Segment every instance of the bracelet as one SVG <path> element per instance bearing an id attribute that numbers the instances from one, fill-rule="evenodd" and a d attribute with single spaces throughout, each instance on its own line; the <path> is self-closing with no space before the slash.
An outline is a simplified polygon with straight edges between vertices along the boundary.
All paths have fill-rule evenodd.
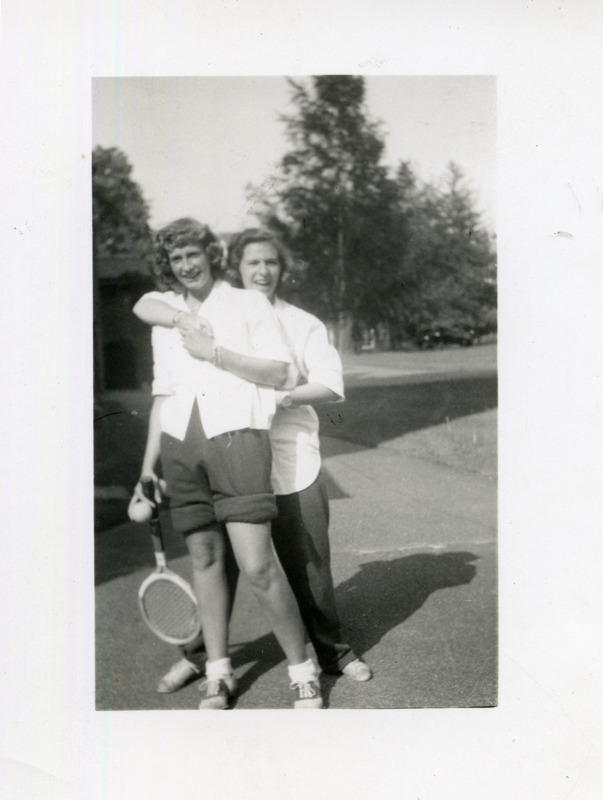
<path id="1" fill-rule="evenodd" d="M 180 318 L 184 312 L 181 310 L 175 312 L 172 318 L 172 327 L 176 327 Z"/>
<path id="2" fill-rule="evenodd" d="M 212 350 L 211 363 L 218 368 L 221 369 L 223 368 L 221 356 L 221 350 L 220 346 L 215 343 L 215 340 L 213 340 L 212 345 Z"/>

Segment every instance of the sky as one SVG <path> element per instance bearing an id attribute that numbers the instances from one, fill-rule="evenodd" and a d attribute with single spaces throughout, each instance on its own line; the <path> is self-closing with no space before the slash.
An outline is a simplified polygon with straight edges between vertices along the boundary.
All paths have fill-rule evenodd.
<path id="1" fill-rule="evenodd" d="M 255 222 L 244 191 L 248 184 L 261 185 L 270 175 L 288 147 L 281 115 L 296 112 L 290 101 L 291 90 L 285 77 L 226 77 L 146 78 L 97 78 L 93 80 L 93 146 L 115 146 L 124 151 L 133 167 L 132 178 L 138 182 L 151 208 L 151 226 L 156 228 L 180 216 L 190 215 L 205 221 L 218 232 L 232 232 Z M 448 162 L 453 161 L 462 168 L 484 223 L 492 232 L 495 228 L 496 80 L 488 76 L 419 76 L 395 77 L 365 76 L 367 118 L 381 122 L 385 145 L 383 162 L 394 169 L 402 160 L 409 161 L 420 179 L 436 183 L 444 177 Z M 310 78 L 294 78 L 308 84 Z"/>

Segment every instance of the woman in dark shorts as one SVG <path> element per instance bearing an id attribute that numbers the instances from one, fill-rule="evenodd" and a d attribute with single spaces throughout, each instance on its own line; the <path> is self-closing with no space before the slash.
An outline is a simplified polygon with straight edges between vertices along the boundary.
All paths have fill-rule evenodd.
<path id="1" fill-rule="evenodd" d="M 305 633 L 297 604 L 275 554 L 271 538 L 271 521 L 278 514 L 270 480 L 271 452 L 268 433 L 275 411 L 274 387 L 284 383 L 290 361 L 268 301 L 259 294 L 236 289 L 220 279 L 221 249 L 211 229 L 192 219 L 182 219 L 167 226 L 156 235 L 156 276 L 164 292 L 149 295 L 159 297 L 173 309 L 173 322 L 185 314 L 203 318 L 212 327 L 220 346 L 208 337 L 206 347 L 195 345 L 195 357 L 189 352 L 198 330 L 156 327 L 152 331 L 154 363 L 153 402 L 140 479 L 150 477 L 159 491 L 156 467 L 159 456 L 167 483 L 173 527 L 184 536 L 192 559 L 194 586 L 198 597 L 207 658 L 200 709 L 228 709 L 237 686 L 228 654 L 228 620 L 230 603 L 224 568 L 224 524 L 240 569 L 244 573 L 287 658 L 294 708 L 322 708 L 315 663 L 306 654 Z M 140 481 L 133 496 L 143 500 Z"/>

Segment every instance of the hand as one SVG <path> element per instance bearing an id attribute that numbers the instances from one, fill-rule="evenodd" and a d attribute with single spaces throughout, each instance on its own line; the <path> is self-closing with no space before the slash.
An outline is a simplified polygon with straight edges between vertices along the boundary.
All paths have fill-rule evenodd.
<path id="1" fill-rule="evenodd" d="M 214 337 L 213 328 L 209 320 L 201 316 L 195 316 L 195 327 L 206 332 L 209 336 Z"/>
<path id="2" fill-rule="evenodd" d="M 206 318 L 198 316 L 188 312 L 180 312 L 176 326 L 181 333 L 193 329 L 199 329 L 206 332 L 209 335 L 213 337 L 213 329 L 210 322 Z"/>
<path id="3" fill-rule="evenodd" d="M 195 326 L 197 319 L 195 315 L 189 312 L 181 311 L 178 314 L 176 326 L 181 332 Z"/>
<path id="4" fill-rule="evenodd" d="M 143 502 L 151 506 L 156 505 L 160 505 L 167 493 L 167 485 L 165 480 L 161 479 L 153 472 L 149 472 L 142 474 L 134 489 L 132 498 L 130 502 L 130 506 L 138 502 Z M 142 480 L 152 480 L 154 488 L 154 503 L 146 497 L 143 491 L 142 484 Z"/>
<path id="5" fill-rule="evenodd" d="M 194 357 L 204 360 L 211 361 L 213 356 L 214 342 L 213 335 L 211 331 L 211 326 L 207 327 L 191 327 L 181 332 L 181 339 L 186 350 Z M 205 321 L 201 320 L 202 324 Z"/>

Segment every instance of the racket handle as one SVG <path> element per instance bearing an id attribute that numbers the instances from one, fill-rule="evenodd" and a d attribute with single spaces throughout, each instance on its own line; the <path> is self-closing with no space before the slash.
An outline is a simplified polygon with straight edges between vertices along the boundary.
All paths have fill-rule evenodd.
<path id="1" fill-rule="evenodd" d="M 142 491 L 146 499 L 148 499 L 153 505 L 153 514 L 152 519 L 156 519 L 158 516 L 158 510 L 154 494 L 154 481 L 150 478 L 145 478 L 141 480 L 141 485 Z"/>
<path id="2" fill-rule="evenodd" d="M 141 481 L 141 485 L 144 496 L 153 503 L 153 513 L 149 522 L 151 529 L 151 534 L 154 550 L 156 554 L 164 554 L 164 545 L 157 505 L 155 501 L 154 492 L 154 485 L 153 480 L 147 477 Z"/>

